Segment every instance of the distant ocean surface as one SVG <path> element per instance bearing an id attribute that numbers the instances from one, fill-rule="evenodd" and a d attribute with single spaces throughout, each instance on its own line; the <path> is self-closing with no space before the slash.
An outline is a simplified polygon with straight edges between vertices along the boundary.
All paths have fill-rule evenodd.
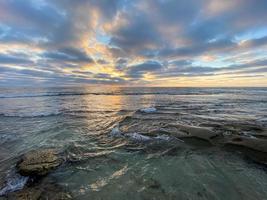
<path id="1" fill-rule="evenodd" d="M 225 148 L 226 140 L 234 136 L 256 140 L 267 140 L 267 88 L 151 88 L 89 87 L 60 87 L 58 88 L 0 88 L 0 196 L 16 190 L 22 189 L 26 183 L 28 177 L 23 177 L 17 174 L 15 166 L 21 155 L 31 150 L 36 149 L 54 148 L 65 154 L 69 162 L 49 174 L 47 178 L 52 180 L 72 194 L 74 199 L 251 199 L 267 199 L 267 176 L 265 162 L 258 163 L 242 150 L 232 150 Z M 206 136 L 196 136 L 194 130 L 202 131 L 207 129 L 217 134 L 216 138 L 205 138 Z"/>

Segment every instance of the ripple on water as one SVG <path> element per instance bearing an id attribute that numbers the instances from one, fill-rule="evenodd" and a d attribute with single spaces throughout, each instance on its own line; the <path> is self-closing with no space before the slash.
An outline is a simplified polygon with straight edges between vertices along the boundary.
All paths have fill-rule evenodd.
<path id="1" fill-rule="evenodd" d="M 123 96 L 114 96 L 114 92 L 106 96 L 83 93 L 44 97 L 40 96 L 24 99 L 19 96 L 20 102 L 11 97 L 8 102 L 0 99 L 0 103 L 5 103 L 3 115 L 0 115 L 0 130 L 1 148 L 6 149 L 8 153 L 2 153 L 0 161 L 5 162 L 5 166 L 12 165 L 10 157 L 12 152 L 12 159 L 31 148 L 58 147 L 63 149 L 68 161 L 60 168 L 47 176 L 55 178 L 59 184 L 67 188 L 76 199 L 202 199 L 264 199 L 267 195 L 267 176 L 265 171 L 253 162 L 249 162 L 243 157 L 249 155 L 239 147 L 248 140 L 252 150 L 256 146 L 253 140 L 260 139 L 265 145 L 266 135 L 265 113 L 261 111 L 254 101 L 255 96 L 246 100 L 232 94 L 226 97 L 217 95 L 210 95 L 202 96 L 203 91 L 199 93 L 191 90 L 190 97 L 183 95 L 171 96 L 174 91 L 165 96 L 163 93 L 151 92 L 143 96 L 133 92 Z M 6 183 L 1 189 L 1 193 L 21 189 L 27 180 L 22 177 L 12 178 L 6 176 Z M 225 143 L 231 141 L 238 149 L 231 150 L 222 147 Z M 267 103 L 262 100 L 261 108 Z M 17 105 L 21 110 L 12 109 Z M 0 174 L 7 172 L 1 168 Z M 32 108 L 27 108 L 28 103 Z M 25 117 L 17 117 L 21 114 Z M 31 113 L 35 115 L 29 117 Z"/>

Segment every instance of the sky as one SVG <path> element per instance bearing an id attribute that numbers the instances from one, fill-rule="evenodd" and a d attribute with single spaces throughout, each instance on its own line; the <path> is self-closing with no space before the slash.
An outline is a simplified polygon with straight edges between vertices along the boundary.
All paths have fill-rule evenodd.
<path id="1" fill-rule="evenodd" d="M 267 0 L 140 0 L 0 0 L 0 86 L 35 86 L 42 85 L 55 86 L 96 84 L 101 85 L 143 86 L 219 87 L 246 86 L 250 87 L 261 86 L 267 86 Z"/>

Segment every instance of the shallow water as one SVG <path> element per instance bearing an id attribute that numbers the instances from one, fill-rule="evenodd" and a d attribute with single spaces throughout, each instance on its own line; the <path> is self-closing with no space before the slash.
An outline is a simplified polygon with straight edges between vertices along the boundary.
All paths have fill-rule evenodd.
<path id="1" fill-rule="evenodd" d="M 66 155 L 67 162 L 55 171 L 49 174 L 48 178 L 55 180 L 57 184 L 71 193 L 74 199 L 247 199 L 267 199 L 267 175 L 265 167 L 246 159 L 242 152 L 225 149 L 220 145 L 212 145 L 204 141 L 194 138 L 190 142 L 172 136 L 171 125 L 176 123 L 198 127 L 209 127 L 212 131 L 225 135 L 237 134 L 249 137 L 260 137 L 266 139 L 267 115 L 267 89 L 263 88 L 156 88 L 117 88 L 85 87 L 73 88 L 0 88 L 0 187 L 3 194 L 13 190 L 20 189 L 26 179 L 16 174 L 15 165 L 22 154 L 32 149 L 55 148 Z"/>

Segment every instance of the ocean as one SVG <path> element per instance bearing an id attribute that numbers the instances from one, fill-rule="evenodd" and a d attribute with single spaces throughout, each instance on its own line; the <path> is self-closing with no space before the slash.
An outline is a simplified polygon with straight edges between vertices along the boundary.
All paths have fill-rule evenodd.
<path id="1" fill-rule="evenodd" d="M 0 195 L 5 195 L 21 189 L 27 185 L 28 177 L 20 176 L 16 170 L 16 164 L 22 155 L 32 150 L 52 148 L 64 155 L 65 163 L 50 173 L 39 181 L 45 180 L 70 193 L 73 199 L 225 199 L 267 199 L 267 175 L 266 170 L 267 140 L 267 88 L 191 88 L 121 87 L 85 86 L 83 87 L 24 88 L 0 88 Z M 264 145 L 258 147 L 258 140 Z"/>

